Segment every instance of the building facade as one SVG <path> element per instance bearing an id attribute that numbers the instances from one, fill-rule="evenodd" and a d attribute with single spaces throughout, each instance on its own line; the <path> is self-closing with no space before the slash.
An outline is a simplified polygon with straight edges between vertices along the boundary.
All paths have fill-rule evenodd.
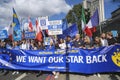
<path id="1" fill-rule="evenodd" d="M 103 27 L 102 25 L 102 29 L 105 33 L 106 32 L 114 30 L 118 31 L 119 34 L 120 32 L 120 8 L 117 9 L 111 13 L 112 17 L 104 22 Z"/>
<path id="2" fill-rule="evenodd" d="M 105 20 L 104 9 L 104 0 L 84 0 L 83 3 L 83 5 L 85 9 L 89 9 L 91 13 L 92 16 L 93 14 L 98 7 L 99 13 L 99 19 L 100 23 L 104 21 Z"/>

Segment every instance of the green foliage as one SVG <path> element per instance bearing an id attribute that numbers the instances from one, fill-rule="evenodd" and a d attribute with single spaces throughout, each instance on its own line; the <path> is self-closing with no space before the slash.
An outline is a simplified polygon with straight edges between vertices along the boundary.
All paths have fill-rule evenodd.
<path id="1" fill-rule="evenodd" d="M 79 30 L 80 33 L 82 33 L 81 26 L 81 18 L 82 8 L 82 4 L 77 4 L 79 5 L 75 5 L 72 9 L 73 10 L 70 10 L 66 16 L 66 18 L 69 24 L 70 23 L 77 23 Z M 85 9 L 85 13 L 86 23 L 88 22 L 90 18 L 90 14 L 89 9 Z M 77 21 L 75 18 L 76 15 Z M 74 12 L 75 16 L 73 14 Z"/>

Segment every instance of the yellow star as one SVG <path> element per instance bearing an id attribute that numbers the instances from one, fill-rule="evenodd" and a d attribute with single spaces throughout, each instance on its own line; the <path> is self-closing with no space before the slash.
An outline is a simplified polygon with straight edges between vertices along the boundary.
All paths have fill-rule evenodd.
<path id="1" fill-rule="evenodd" d="M 12 23 L 12 27 L 14 27 L 16 24 L 17 23 Z"/>
<path id="2" fill-rule="evenodd" d="M 13 14 L 13 17 L 18 18 L 16 14 Z"/>

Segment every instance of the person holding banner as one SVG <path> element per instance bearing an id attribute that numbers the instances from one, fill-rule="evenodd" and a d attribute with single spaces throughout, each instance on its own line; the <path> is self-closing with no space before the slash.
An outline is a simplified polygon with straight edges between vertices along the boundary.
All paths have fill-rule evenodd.
<path id="1" fill-rule="evenodd" d="M 20 49 L 28 50 L 27 49 L 27 47 L 26 40 L 22 40 L 22 44 L 20 45 Z"/>
<path id="2" fill-rule="evenodd" d="M 55 50 L 55 46 L 52 39 L 50 41 L 50 45 L 48 45 L 46 46 L 46 50 Z"/>
<path id="3" fill-rule="evenodd" d="M 6 49 L 6 45 L 5 41 L 1 41 L 0 39 L 0 49 Z M 8 71 L 4 69 L 0 69 L 0 75 L 1 73 L 5 75 L 6 74 L 9 72 L 10 71 Z"/>
<path id="4" fill-rule="evenodd" d="M 5 49 L 6 47 L 5 43 L 6 44 L 4 41 L 1 41 L 0 43 L 0 47 L 1 49 Z"/>
<path id="5" fill-rule="evenodd" d="M 7 41 L 6 44 L 6 49 L 12 49 L 12 46 L 11 41 Z"/>
<path id="6" fill-rule="evenodd" d="M 102 33 L 100 37 L 102 47 L 103 46 L 108 46 L 108 42 L 106 38 L 106 34 L 104 33 Z"/>
<path id="7" fill-rule="evenodd" d="M 71 36 L 67 36 L 66 39 L 66 47 L 67 49 L 71 49 L 73 44 L 71 38 Z"/>
<path id="8" fill-rule="evenodd" d="M 37 44 L 37 49 L 40 50 L 44 50 L 45 49 L 42 42 L 38 41 Z"/>
<path id="9" fill-rule="evenodd" d="M 18 42 L 17 41 L 13 41 L 12 44 L 12 49 L 17 50 L 21 49 L 20 48 L 18 45 Z"/>
<path id="10" fill-rule="evenodd" d="M 95 37 L 93 45 L 94 48 L 98 48 L 102 46 L 101 41 L 99 37 Z"/>
<path id="11" fill-rule="evenodd" d="M 102 46 L 102 44 L 100 39 L 101 38 L 96 36 L 94 40 L 93 46 L 94 48 L 98 48 Z M 102 76 L 98 73 L 93 75 L 96 76 L 96 74 L 99 78 L 100 77 Z"/>
<path id="12" fill-rule="evenodd" d="M 117 39 L 117 43 L 120 43 L 120 34 L 119 32 Z"/>
<path id="13" fill-rule="evenodd" d="M 83 43 L 83 48 L 86 49 L 91 49 L 93 45 L 92 44 L 90 38 L 87 36 L 85 36 Z"/>
<path id="14" fill-rule="evenodd" d="M 48 45 L 46 46 L 46 50 L 55 50 L 55 46 L 52 39 L 50 41 L 50 45 Z M 59 72 L 54 71 L 52 72 L 56 79 L 57 77 L 58 79 Z"/>
<path id="15" fill-rule="evenodd" d="M 107 32 L 107 37 L 108 45 L 115 45 L 113 44 L 117 43 L 117 39 L 113 37 L 112 33 L 111 32 Z"/>
<path id="16" fill-rule="evenodd" d="M 12 49 L 17 50 L 21 49 L 20 48 L 18 45 L 18 42 L 17 41 L 13 41 L 12 44 Z M 19 71 L 14 71 L 12 74 L 12 75 L 19 74 Z"/>
<path id="17" fill-rule="evenodd" d="M 81 48 L 82 46 L 83 41 L 80 39 L 80 34 L 76 34 L 74 41 L 73 39 L 73 44 L 72 48 Z"/>
<path id="18" fill-rule="evenodd" d="M 66 49 L 66 45 L 65 40 L 61 39 L 60 38 L 59 45 L 60 49 Z"/>
<path id="19" fill-rule="evenodd" d="M 30 43 L 30 50 L 37 50 L 36 44 L 35 41 L 31 40 Z"/>

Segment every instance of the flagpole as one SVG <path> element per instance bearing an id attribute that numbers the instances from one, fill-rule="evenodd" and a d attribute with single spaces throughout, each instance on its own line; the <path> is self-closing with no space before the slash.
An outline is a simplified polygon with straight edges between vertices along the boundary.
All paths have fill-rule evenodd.
<path id="1" fill-rule="evenodd" d="M 100 23 L 100 35 L 102 32 L 102 26 L 104 25 L 104 21 L 103 21 L 101 22 Z"/>
<path id="2" fill-rule="evenodd" d="M 21 30 L 22 31 L 23 31 L 23 27 L 24 29 L 23 24 L 23 19 L 25 18 L 21 17 L 21 18 L 20 22 L 21 20 L 20 24 L 21 28 L 20 26 Z"/>
<path id="3" fill-rule="evenodd" d="M 100 35 L 102 32 L 102 23 L 101 21 L 100 28 Z"/>

